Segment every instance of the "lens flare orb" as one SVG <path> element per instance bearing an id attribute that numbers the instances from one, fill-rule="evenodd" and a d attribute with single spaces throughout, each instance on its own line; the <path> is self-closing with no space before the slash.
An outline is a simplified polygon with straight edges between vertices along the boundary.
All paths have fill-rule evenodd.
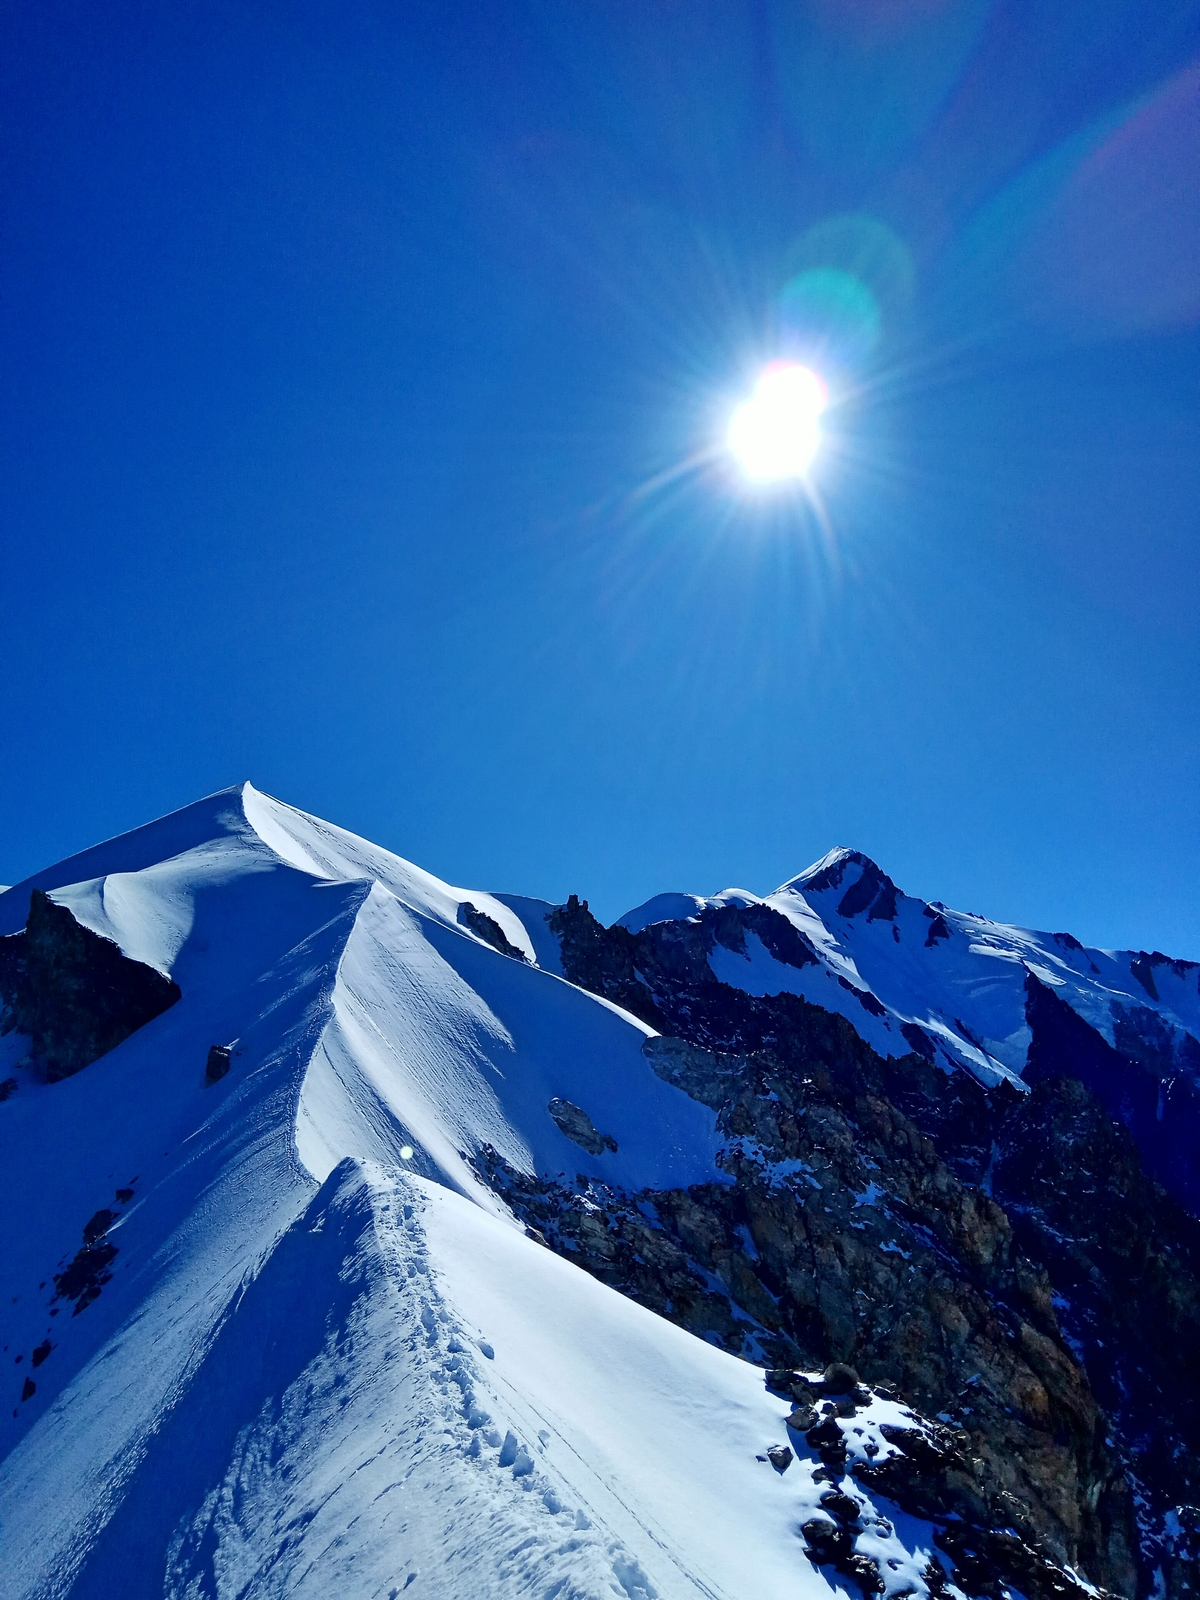
<path id="1" fill-rule="evenodd" d="M 820 442 L 819 418 L 829 401 L 824 383 L 812 370 L 795 362 L 777 361 L 763 369 L 751 395 L 736 408 L 729 423 L 727 444 L 746 478 L 756 483 L 774 483 L 805 477 Z"/>

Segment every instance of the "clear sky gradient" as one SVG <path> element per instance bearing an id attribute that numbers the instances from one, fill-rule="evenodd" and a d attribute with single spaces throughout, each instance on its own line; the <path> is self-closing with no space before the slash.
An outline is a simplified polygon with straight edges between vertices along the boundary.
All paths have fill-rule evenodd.
<path id="1" fill-rule="evenodd" d="M 635 0 L 67 5 L 3 6 L 0 514 L 0 882 L 240 779 L 356 830 L 457 883 L 562 898 L 576 890 L 607 920 L 658 890 L 771 889 L 837 843 L 865 849 L 909 892 L 1096 942 L 1200 958 L 1200 440 L 1196 417 L 1200 306 L 1200 7 L 1113 0 Z M 750 495 L 711 447 L 760 362 L 795 348 L 825 366 L 832 398 L 813 494 Z"/>

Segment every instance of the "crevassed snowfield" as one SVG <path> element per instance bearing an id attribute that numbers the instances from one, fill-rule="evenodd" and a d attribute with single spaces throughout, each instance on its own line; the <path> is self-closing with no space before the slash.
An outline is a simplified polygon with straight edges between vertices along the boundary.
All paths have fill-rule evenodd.
<path id="1" fill-rule="evenodd" d="M 590 1173 L 637 1189 L 719 1178 L 713 1114 L 654 1076 L 641 1053 L 645 1026 L 545 969 L 500 954 L 458 921 L 465 900 L 494 919 L 517 949 L 545 955 L 544 906 L 454 889 L 369 844 L 243 786 L 85 853 L 0 896 L 0 932 L 23 927 L 30 887 L 45 887 L 87 925 L 177 980 L 183 999 L 80 1074 L 50 1086 L 23 1079 L 0 1119 L 4 1403 L 0 1421 L 0 1596 L 8 1597 L 393 1596 L 779 1596 L 830 1590 L 804 1557 L 799 1531 L 819 1492 L 803 1461 L 782 1477 L 756 1457 L 785 1438 L 784 1404 L 765 1393 L 760 1373 L 639 1308 L 526 1237 L 475 1174 L 468 1157 L 486 1142 L 525 1172 Z M 54 1296 L 53 1275 L 79 1251 L 90 1217 L 113 1210 L 111 1279 L 80 1315 Z M 563 1136 L 546 1107 L 555 1095 L 580 1105 L 619 1148 L 593 1157 Z M 898 1586 L 923 1563 L 929 1530 L 880 1523 Z M 204 1085 L 210 1044 L 234 1044 L 229 1076 Z M 0 1042 L 6 1071 L 25 1046 L 12 1034 Z"/>

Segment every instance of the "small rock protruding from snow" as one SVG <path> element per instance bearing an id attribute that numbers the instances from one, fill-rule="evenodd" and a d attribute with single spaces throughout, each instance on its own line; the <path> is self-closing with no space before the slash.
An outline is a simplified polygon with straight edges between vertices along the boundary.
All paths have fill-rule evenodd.
<path id="1" fill-rule="evenodd" d="M 465 901 L 459 906 L 458 921 L 500 953 L 523 963 L 529 962 L 526 953 L 511 942 L 495 918 L 478 908 L 471 901 Z"/>
<path id="2" fill-rule="evenodd" d="M 861 1510 L 861 1504 L 851 1496 L 837 1490 L 830 1490 L 820 1495 L 820 1505 L 828 1512 L 844 1524 L 854 1524 L 858 1522 Z"/>
<path id="3" fill-rule="evenodd" d="M 208 1052 L 205 1074 L 206 1085 L 212 1085 L 229 1073 L 232 1051 L 229 1045 L 212 1045 Z"/>

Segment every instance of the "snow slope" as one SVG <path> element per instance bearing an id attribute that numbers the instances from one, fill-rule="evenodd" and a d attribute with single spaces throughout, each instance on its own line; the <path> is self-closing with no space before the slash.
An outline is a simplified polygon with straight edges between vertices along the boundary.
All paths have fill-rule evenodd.
<path id="1" fill-rule="evenodd" d="M 241 785 L 94 849 L 0 895 L 0 933 L 23 927 L 31 887 L 44 888 L 91 928 L 176 979 L 182 999 L 83 1071 L 56 1084 L 38 1083 L 16 1034 L 0 1041 L 0 1063 L 18 1084 L 0 1109 L 0 1293 L 5 1381 L 0 1410 L 0 1597 L 386 1596 L 818 1596 L 831 1586 L 804 1558 L 797 1530 L 816 1502 L 811 1460 L 780 1476 L 758 1456 L 784 1437 L 783 1404 L 764 1393 L 761 1374 L 627 1301 L 529 1239 L 475 1173 L 471 1158 L 486 1143 L 525 1173 L 588 1173 L 636 1190 L 720 1178 L 713 1113 L 654 1076 L 641 1052 L 645 1026 L 534 962 L 552 956 L 539 903 L 454 889 L 380 849 Z M 871 1524 L 900 1581 L 923 1566 L 930 1531 L 902 1522 Z M 556 1096 L 578 1104 L 618 1147 L 593 1156 L 565 1137 L 547 1107 Z M 527 961 L 500 953 L 461 921 L 465 902 L 494 920 Z M 233 1045 L 229 1075 L 206 1087 L 204 1064 L 211 1043 Z"/>
<path id="2" fill-rule="evenodd" d="M 721 905 L 765 904 L 785 916 L 810 943 L 816 962 L 796 968 L 774 958 L 753 933 L 747 933 L 745 954 L 717 945 L 709 961 L 719 980 L 758 996 L 790 991 L 847 1018 L 865 1040 L 882 1053 L 898 1057 L 916 1049 L 950 1069 L 963 1065 L 987 1085 L 1005 1078 L 1019 1086 L 1031 1037 L 1025 1014 L 1027 977 L 1033 973 L 1113 1045 L 1136 1053 L 1150 1042 L 1192 1075 L 1200 1074 L 1200 966 L 1154 953 L 1089 949 L 1067 934 L 1032 931 L 906 896 L 863 854 L 838 848 L 762 900 L 739 889 L 708 898 L 675 894 L 660 895 L 618 920 L 632 932 L 658 921 L 696 916 Z"/>

